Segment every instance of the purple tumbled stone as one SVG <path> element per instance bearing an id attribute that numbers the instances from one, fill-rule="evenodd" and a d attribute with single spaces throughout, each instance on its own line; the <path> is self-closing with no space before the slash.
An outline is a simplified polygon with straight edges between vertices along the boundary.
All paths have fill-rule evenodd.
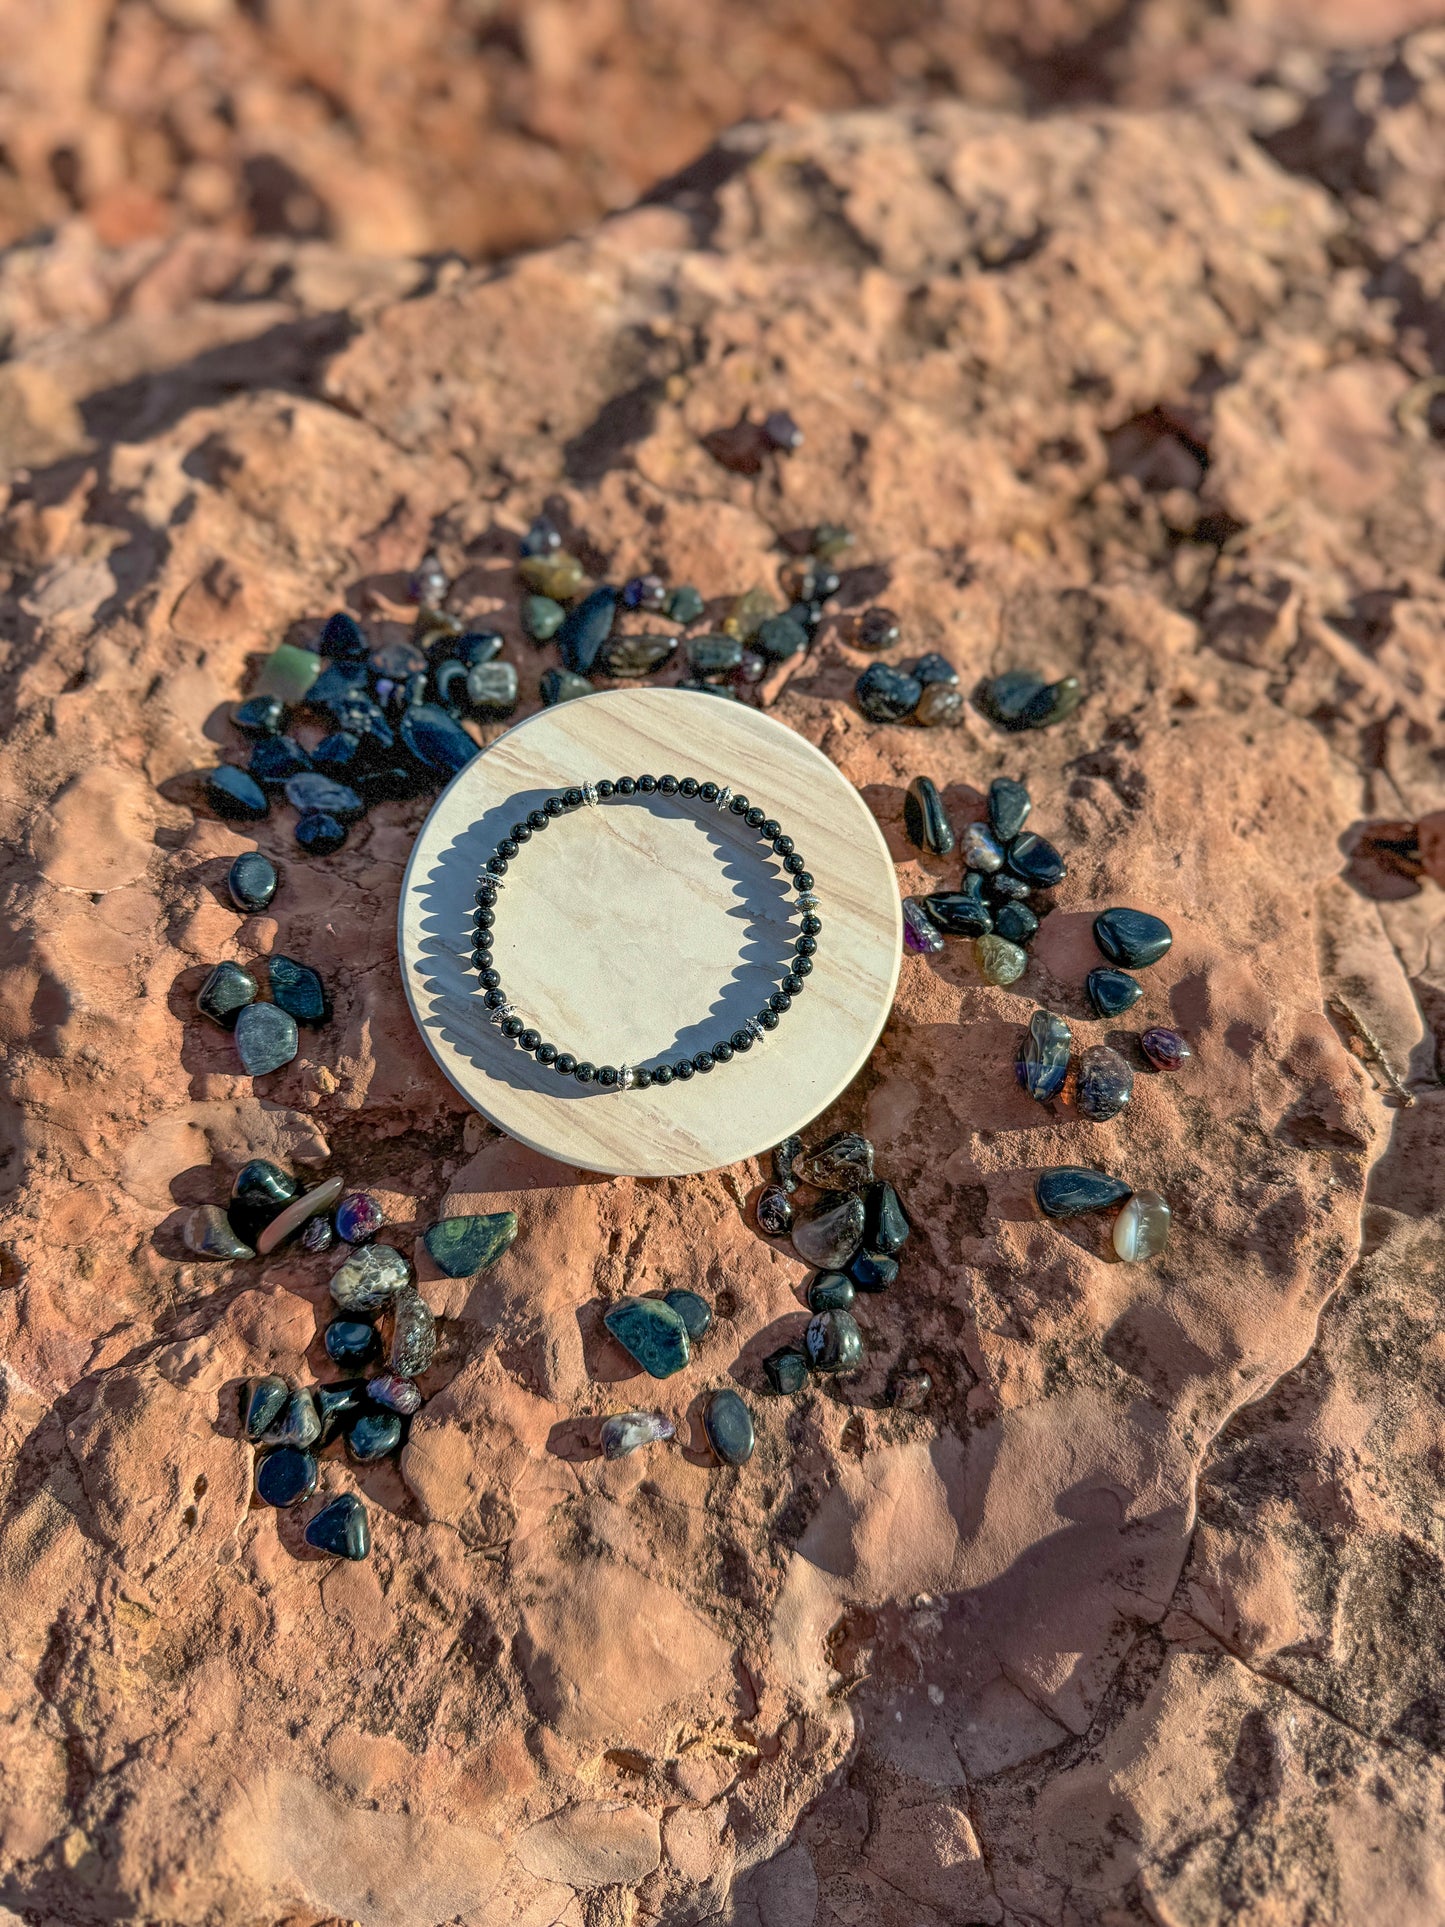
<path id="1" fill-rule="evenodd" d="M 632 578 L 625 584 L 622 594 L 622 599 L 625 606 L 632 609 L 650 611 L 660 611 L 665 606 L 667 599 L 667 586 L 657 574 L 646 574 Z"/>
<path id="2" fill-rule="evenodd" d="M 902 906 L 904 925 L 904 946 L 906 950 L 921 954 L 934 954 L 944 949 L 944 938 L 924 908 L 914 898 L 904 898 Z"/>
<path id="3" fill-rule="evenodd" d="M 384 1372 L 371 1377 L 365 1389 L 372 1400 L 390 1410 L 404 1416 L 410 1416 L 419 1409 L 423 1401 L 421 1391 L 412 1379 L 393 1372 Z"/>
<path id="4" fill-rule="evenodd" d="M 1146 1030 L 1140 1038 L 1141 1047 L 1148 1062 L 1157 1071 L 1176 1071 L 1193 1056 L 1190 1047 L 1178 1032 L 1168 1028 L 1159 1027 Z"/>
<path id="5" fill-rule="evenodd" d="M 334 1239 L 334 1232 L 330 1218 L 325 1215 L 318 1215 L 309 1221 L 302 1233 L 300 1241 L 301 1247 L 307 1252 L 313 1254 L 323 1252 L 330 1247 Z"/>
<path id="6" fill-rule="evenodd" d="M 361 1244 L 374 1237 L 386 1222 L 385 1213 L 377 1200 L 370 1194 L 363 1191 L 352 1191 L 340 1200 L 335 1210 L 335 1229 L 338 1236 L 348 1244 Z"/>
<path id="7" fill-rule="evenodd" d="M 627 1455 L 643 1445 L 668 1439 L 674 1436 L 675 1425 L 659 1413 L 629 1412 L 611 1416 L 601 1425 L 600 1440 L 604 1456 L 609 1459 L 616 1459 Z"/>

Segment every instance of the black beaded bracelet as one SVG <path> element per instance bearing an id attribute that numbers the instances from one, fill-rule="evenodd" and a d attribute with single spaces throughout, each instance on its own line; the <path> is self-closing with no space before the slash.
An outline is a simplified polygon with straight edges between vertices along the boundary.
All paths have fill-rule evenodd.
<path id="1" fill-rule="evenodd" d="M 812 881 L 802 858 L 777 821 L 726 786 L 689 777 L 641 775 L 574 786 L 550 796 L 507 832 L 481 871 L 477 885 L 472 960 L 483 986 L 483 1004 L 502 1035 L 558 1074 L 607 1089 L 628 1090 L 665 1086 L 727 1063 L 774 1031 L 811 974 L 821 925 Z M 649 1067 L 592 1065 L 549 1043 L 519 1015 L 504 990 L 492 956 L 495 907 L 508 868 L 529 840 L 561 816 L 608 801 L 656 793 L 697 801 L 741 818 L 779 860 L 797 893 L 794 908 L 801 913 L 801 934 L 795 939 L 790 967 L 765 1005 L 740 1028 L 708 1050 Z"/>

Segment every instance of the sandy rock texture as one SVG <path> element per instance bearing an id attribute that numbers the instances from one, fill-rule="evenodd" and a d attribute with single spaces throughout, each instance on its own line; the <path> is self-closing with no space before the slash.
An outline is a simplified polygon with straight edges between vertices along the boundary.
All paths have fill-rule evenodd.
<path id="1" fill-rule="evenodd" d="M 240 294 L 197 245 L 89 259 L 96 310 L 56 342 L 43 307 L 73 233 L 5 260 L 0 295 L 29 328 L 6 378 L 66 404 L 3 511 L 0 1428 L 0 1905 L 25 1922 L 514 1927 L 779 1927 L 1437 1922 L 1445 1908 L 1441 1249 L 1445 923 L 1426 816 L 1440 808 L 1445 672 L 1445 477 L 1433 284 L 1445 47 L 1425 37 L 1336 79 L 1271 131 L 1234 109 L 1092 110 L 1030 122 L 954 104 L 739 130 L 654 202 L 503 268 L 366 283 L 319 243 L 251 257 Z M 261 652 L 345 603 L 400 636 L 404 572 L 435 542 L 463 613 L 502 626 L 530 703 L 550 654 L 520 639 L 511 562 L 516 534 L 545 502 L 596 573 L 654 567 L 716 595 L 772 581 L 788 533 L 830 519 L 857 531 L 835 619 L 772 702 L 862 789 L 913 891 L 954 875 L 902 836 L 905 784 L 931 773 L 961 828 L 998 772 L 1022 775 L 1072 868 L 1016 987 L 985 987 L 963 946 L 906 963 L 895 1012 L 869 1070 L 818 1128 L 866 1127 L 917 1224 L 897 1288 L 863 1304 L 868 1370 L 788 1402 L 761 1394 L 760 1356 L 803 1327 L 802 1266 L 751 1229 L 752 1165 L 682 1182 L 611 1182 L 549 1166 L 463 1112 L 410 1030 L 391 944 L 396 893 L 422 804 L 385 803 L 323 864 L 297 857 L 285 809 L 254 831 L 207 815 L 194 774 L 235 745 L 226 717 Z M 442 1345 L 400 1466 L 323 1466 L 323 1489 L 361 1488 L 373 1517 L 373 1558 L 350 1568 L 307 1556 L 296 1517 L 253 1506 L 234 1398 L 248 1373 L 315 1374 L 330 1262 L 187 1263 L 178 1226 L 255 1153 L 376 1187 L 441 1319 Z M 1011 1075 L 1019 1029 L 1041 1001 L 1102 1041 L 1081 997 L 1097 909 L 1157 907 L 1177 932 L 1139 1014 L 1180 1026 L 1196 1055 L 1175 1079 L 1140 1074 L 1129 1113 L 1104 1127 L 1027 1101 Z M 1019 663 L 1082 677 L 1087 700 L 1061 728 L 1010 739 L 970 707 L 956 730 L 871 726 L 854 709 L 846 614 L 880 598 L 969 685 Z M 324 972 L 336 1010 L 292 1066 L 252 1085 L 192 1002 L 210 965 L 283 950 Z M 1176 1237 L 1153 1265 L 1116 1264 L 1101 1224 L 1042 1222 L 1030 1199 L 1040 1165 L 1085 1161 L 1170 1196 Z M 698 1287 L 718 1318 L 690 1371 L 657 1387 L 633 1376 L 600 1321 L 620 1293 Z M 518 1243 L 480 1278 L 438 1279 L 419 1235 L 444 1210 L 516 1209 Z M 801 451 L 740 476 L 713 460 L 705 436 L 785 404 L 807 431 Z M 751 1402 L 759 1449 L 741 1473 L 708 1462 L 697 1416 L 707 1389 L 733 1381 Z M 603 1462 L 596 1421 L 637 1402 L 676 1418 L 678 1444 Z M 243 920 L 223 891 L 230 859 L 259 844 L 287 873 L 269 912 Z M 149 332 L 110 299 L 129 267 L 154 275 Z M 925 1366 L 935 1390 L 917 1412 L 886 1402 L 893 1367 Z M 1358 1052 L 1361 1025 L 1379 1040 L 1414 1101 L 1405 1108 Z"/>

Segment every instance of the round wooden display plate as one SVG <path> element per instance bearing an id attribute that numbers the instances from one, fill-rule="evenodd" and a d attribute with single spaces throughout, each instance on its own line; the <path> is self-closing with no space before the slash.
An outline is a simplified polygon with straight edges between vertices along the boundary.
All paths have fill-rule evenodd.
<path id="1" fill-rule="evenodd" d="M 602 692 L 544 710 L 515 726 L 463 769 L 437 800 L 416 841 L 402 885 L 398 942 L 405 990 L 420 1032 L 444 1073 L 471 1104 L 513 1138 L 566 1164 L 616 1175 L 669 1176 L 708 1170 L 763 1152 L 812 1121 L 861 1069 L 890 1011 L 900 963 L 901 911 L 893 866 L 881 833 L 860 796 L 819 751 L 790 729 L 750 708 L 704 693 L 657 689 Z M 664 1088 L 615 1092 L 560 1076 L 508 1043 L 488 1020 L 470 957 L 476 875 L 507 829 L 559 787 L 650 771 L 724 782 L 776 817 L 808 861 L 823 925 L 813 974 L 776 1031 L 730 1063 Z M 560 817 L 513 861 L 497 901 L 493 951 L 514 1009 L 559 1048 L 597 1063 L 645 1065 L 697 1053 L 740 1028 L 782 978 L 799 928 L 790 879 L 740 819 L 693 799 L 642 795 Z"/>

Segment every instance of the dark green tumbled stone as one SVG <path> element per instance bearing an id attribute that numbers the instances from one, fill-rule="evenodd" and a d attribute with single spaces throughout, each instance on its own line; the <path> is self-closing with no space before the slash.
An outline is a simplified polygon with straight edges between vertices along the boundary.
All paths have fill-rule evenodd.
<path id="1" fill-rule="evenodd" d="M 821 1270 L 837 1270 L 845 1267 L 861 1244 L 865 1214 L 862 1198 L 853 1192 L 827 1192 L 812 1210 L 795 1218 L 792 1234 L 793 1247 L 805 1261 Z"/>
<path id="2" fill-rule="evenodd" d="M 994 925 L 995 933 L 1013 943 L 1022 945 L 1028 943 L 1039 929 L 1039 919 L 1023 902 L 1010 901 L 999 907 L 994 914 Z"/>
<path id="3" fill-rule="evenodd" d="M 611 586 L 604 584 L 597 587 L 570 610 L 555 635 L 564 667 L 579 675 L 590 675 L 605 642 L 611 634 L 618 603 L 618 591 Z"/>
<path id="4" fill-rule="evenodd" d="M 276 1373 L 246 1381 L 242 1397 L 242 1429 L 247 1440 L 254 1443 L 260 1440 L 279 1417 L 290 1395 L 291 1389 L 286 1380 Z"/>
<path id="5" fill-rule="evenodd" d="M 266 1504 L 279 1508 L 292 1506 L 310 1497 L 316 1489 L 318 1469 L 316 1460 L 312 1453 L 302 1448 L 283 1445 L 265 1453 L 258 1458 L 255 1476 L 256 1495 Z"/>
<path id="6" fill-rule="evenodd" d="M 326 1503 L 306 1526 L 304 1536 L 308 1544 L 322 1552 L 356 1561 L 365 1559 L 370 1549 L 369 1523 L 364 1503 L 356 1494 L 347 1492 L 339 1495 Z"/>
<path id="7" fill-rule="evenodd" d="M 228 891 L 237 909 L 249 912 L 258 912 L 265 909 L 275 896 L 278 885 L 278 875 L 271 861 L 259 851 L 246 851 L 235 859 L 228 872 Z"/>
<path id="8" fill-rule="evenodd" d="M 995 836 L 1006 845 L 1022 832 L 1031 810 L 1031 799 L 1028 791 L 1022 783 L 1006 777 L 998 777 L 991 783 L 988 798 L 989 822 Z"/>
<path id="9" fill-rule="evenodd" d="M 890 1256 L 865 1250 L 856 1254 L 849 1266 L 848 1274 L 858 1291 L 873 1294 L 885 1292 L 896 1280 L 899 1270 L 898 1260 Z"/>
<path id="10" fill-rule="evenodd" d="M 331 1015 L 331 1007 L 321 978 L 313 969 L 279 953 L 268 960 L 268 973 L 272 999 L 277 1006 L 308 1027 L 317 1027 L 328 1021 Z"/>
<path id="11" fill-rule="evenodd" d="M 1073 1037 L 1068 1024 L 1060 1017 L 1041 1009 L 1034 1012 L 1017 1054 L 1015 1069 L 1018 1083 L 1035 1100 L 1043 1102 L 1058 1094 L 1066 1080 Z"/>
<path id="12" fill-rule="evenodd" d="M 805 1348 L 812 1370 L 820 1374 L 835 1375 L 859 1370 L 863 1362 L 864 1350 L 861 1332 L 850 1312 L 842 1310 L 820 1312 L 810 1320 L 805 1333 Z"/>
<path id="13" fill-rule="evenodd" d="M 807 631 L 787 613 L 768 617 L 759 627 L 754 640 L 756 648 L 771 661 L 784 661 L 807 649 L 809 639 Z"/>
<path id="14" fill-rule="evenodd" d="M 687 1329 L 690 1341 L 695 1344 L 703 1339 L 709 1330 L 713 1321 L 712 1308 L 705 1299 L 693 1291 L 679 1288 L 666 1292 L 663 1301 L 681 1317 Z"/>
<path id="15" fill-rule="evenodd" d="M 703 1425 L 710 1444 L 717 1457 L 726 1464 L 742 1465 L 751 1457 L 755 1448 L 755 1434 L 752 1419 L 744 1402 L 737 1392 L 729 1388 L 722 1388 L 712 1394 L 703 1411 Z"/>
<path id="16" fill-rule="evenodd" d="M 565 619 L 566 611 L 561 604 L 546 596 L 534 594 L 524 598 L 521 608 L 522 625 L 526 633 L 539 644 L 546 642 L 554 635 Z"/>
<path id="17" fill-rule="evenodd" d="M 539 693 L 544 706 L 552 706 L 593 693 L 594 685 L 585 677 L 564 669 L 552 668 L 544 672 L 539 681 Z"/>
<path id="18" fill-rule="evenodd" d="M 1046 840 L 1030 832 L 1024 832 L 1009 845 L 1007 853 L 1007 866 L 1013 874 L 1036 888 L 1053 888 L 1067 876 L 1067 865 L 1058 851 Z"/>
<path id="19" fill-rule="evenodd" d="M 224 764 L 207 773 L 205 787 L 208 802 L 217 815 L 230 820 L 258 820 L 268 815 L 270 806 L 266 793 L 255 779 L 236 766 Z"/>
<path id="20" fill-rule="evenodd" d="M 1098 1016 L 1107 1019 L 1117 1017 L 1135 1005 L 1143 995 L 1143 987 L 1129 973 L 1113 968 L 1097 968 L 1090 971 L 1086 978 L 1086 990 L 1090 1003 Z"/>
<path id="21" fill-rule="evenodd" d="M 912 780 L 905 795 L 904 806 L 904 826 L 909 839 L 917 848 L 941 855 L 949 854 L 955 846 L 955 837 L 937 787 L 929 777 L 919 776 Z"/>
<path id="22" fill-rule="evenodd" d="M 740 638 L 723 634 L 704 633 L 686 639 L 685 647 L 688 664 L 695 676 L 705 680 L 728 675 L 742 664 L 745 646 Z"/>
<path id="23" fill-rule="evenodd" d="M 609 636 L 599 654 L 598 669 L 616 679 L 644 677 L 664 666 L 677 651 L 677 639 L 671 635 L 623 633 Z"/>
<path id="24" fill-rule="evenodd" d="M 641 1368 L 655 1378 L 666 1378 L 685 1367 L 690 1357 L 690 1340 L 686 1323 L 673 1308 L 659 1299 L 625 1298 L 609 1309 L 604 1316 L 604 1325 Z"/>
<path id="25" fill-rule="evenodd" d="M 816 1273 L 811 1281 L 807 1293 L 807 1304 L 812 1312 L 848 1309 L 855 1301 L 856 1289 L 852 1279 L 837 1270 Z"/>
<path id="26" fill-rule="evenodd" d="M 233 1030 L 241 1010 L 254 1001 L 258 993 L 256 977 L 235 962 L 226 961 L 216 964 L 206 978 L 197 996 L 197 1009 L 221 1028 Z"/>
<path id="27" fill-rule="evenodd" d="M 1051 1167 L 1041 1171 L 1036 1181 L 1036 1199 L 1042 1212 L 1049 1217 L 1060 1218 L 1108 1209 L 1125 1201 L 1132 1195 L 1131 1186 L 1087 1167 Z"/>
<path id="28" fill-rule="evenodd" d="M 1080 1113 L 1091 1122 L 1105 1122 L 1119 1114 L 1130 1101 L 1134 1081 L 1132 1069 L 1120 1053 L 1107 1045 L 1096 1045 L 1085 1051 L 1079 1061 L 1077 1093 Z"/>
<path id="29" fill-rule="evenodd" d="M 510 1210 L 496 1213 L 459 1217 L 442 1220 L 428 1229 L 423 1241 L 431 1257 L 446 1276 L 455 1278 L 471 1276 L 490 1267 L 514 1242 L 518 1229 L 518 1215 Z"/>
<path id="30" fill-rule="evenodd" d="M 265 1159 L 253 1159 L 243 1166 L 234 1180 L 227 1215 L 234 1230 L 243 1241 L 254 1248 L 261 1231 L 301 1194 L 302 1187 L 296 1179 L 276 1165 Z"/>
<path id="31" fill-rule="evenodd" d="M 866 1250 L 888 1256 L 896 1256 L 910 1236 L 911 1226 L 897 1192 L 891 1183 L 880 1181 L 869 1185 L 864 1194 L 865 1217 L 863 1241 Z"/>
<path id="32" fill-rule="evenodd" d="M 890 723 L 907 719 L 917 708 L 925 686 L 915 677 L 883 663 L 873 663 L 861 674 L 855 686 L 855 696 L 860 708 L 870 719 L 880 723 Z"/>
<path id="33" fill-rule="evenodd" d="M 1129 969 L 1140 969 L 1154 964 L 1167 953 L 1172 944 L 1172 932 L 1165 922 L 1153 914 L 1123 907 L 1114 907 L 1100 914 L 1094 921 L 1093 932 L 1098 947 L 1111 963 Z"/>
<path id="34" fill-rule="evenodd" d="M 250 1003 L 238 1014 L 234 1031 L 237 1052 L 246 1073 L 253 1077 L 263 1076 L 282 1068 L 296 1057 L 299 1043 L 296 1020 L 276 1004 Z"/>
<path id="35" fill-rule="evenodd" d="M 678 623 L 685 625 L 697 619 L 703 612 L 705 605 L 703 597 L 697 588 L 691 585 L 679 585 L 671 591 L 667 604 L 667 614 Z"/>
<path id="36" fill-rule="evenodd" d="M 982 878 L 976 873 L 970 873 L 969 884 L 975 886 L 956 891 L 932 892 L 919 899 L 930 918 L 944 933 L 976 938 L 989 933 L 993 927 L 992 913 L 982 897 Z"/>
<path id="37" fill-rule="evenodd" d="M 794 1346 L 784 1346 L 765 1356 L 762 1362 L 764 1371 L 773 1390 L 780 1395 L 793 1395 L 803 1390 L 807 1382 L 809 1368 L 806 1353 Z"/>

